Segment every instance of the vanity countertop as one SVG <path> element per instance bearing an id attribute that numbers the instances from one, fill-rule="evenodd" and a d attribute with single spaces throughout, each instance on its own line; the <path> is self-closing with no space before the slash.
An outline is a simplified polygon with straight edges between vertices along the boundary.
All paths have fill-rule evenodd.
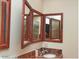
<path id="1" fill-rule="evenodd" d="M 61 49 L 57 49 L 47 48 L 41 48 L 36 50 L 35 50 L 25 54 L 18 56 L 18 58 L 45 58 L 50 57 L 59 58 L 63 58 L 62 50 Z"/>

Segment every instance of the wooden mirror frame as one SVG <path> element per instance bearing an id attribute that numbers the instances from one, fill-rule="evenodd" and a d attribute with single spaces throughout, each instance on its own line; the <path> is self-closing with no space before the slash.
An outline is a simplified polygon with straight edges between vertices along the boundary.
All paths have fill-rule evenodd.
<path id="1" fill-rule="evenodd" d="M 30 12 L 32 8 L 27 1 L 23 0 L 23 3 L 22 7 L 23 5 L 22 16 L 22 30 L 21 43 L 21 47 L 22 49 L 26 46 L 32 43 L 29 43 L 25 45 L 24 44 L 24 37 L 25 39 L 24 32 L 24 16 L 28 16 L 26 15 L 25 14 L 25 5 L 29 8 Z M 27 39 L 28 41 L 28 37 L 26 37 Z M 27 27 L 29 26 L 27 25 L 26 25 Z M 30 13 L 31 15 L 31 12 Z M 28 33 L 28 30 L 27 31 Z M 26 32 L 26 34 L 27 34 L 27 33 Z"/>
<path id="2" fill-rule="evenodd" d="M 63 13 L 52 13 L 48 14 L 43 14 L 44 20 L 44 29 L 43 27 L 44 33 L 43 31 L 44 35 L 43 34 L 44 37 L 44 41 L 48 42 L 52 42 L 61 43 L 63 42 Z M 57 15 L 61 15 L 61 22 L 60 20 L 61 24 L 60 26 L 61 26 L 60 36 L 60 40 L 52 40 L 54 39 L 45 40 L 45 20 L 46 16 L 56 16 Z"/>
<path id="3" fill-rule="evenodd" d="M 24 1 L 26 0 L 23 0 L 23 5 L 22 18 L 22 35 L 21 44 L 21 48 L 25 48 L 24 47 L 33 43 L 43 41 L 42 36 L 42 30 L 41 32 L 42 28 L 40 29 L 41 33 L 40 36 L 41 40 L 32 41 L 34 40 L 33 35 L 33 14 L 34 12 L 40 15 L 41 17 L 41 28 L 42 26 L 43 21 L 42 23 L 43 16 L 44 15 L 40 12 L 32 8 L 28 2 L 26 1 L 28 0 Z M 24 34 L 23 36 L 24 30 L 24 16 L 27 16 L 27 14 L 25 14 L 25 4 L 30 10 L 30 15 L 29 13 L 30 17 L 31 18 L 27 18 L 28 21 L 26 22 L 29 24 L 26 25 L 27 27 L 28 28 L 26 33 L 27 35 L 26 39 L 28 40 L 29 38 L 30 43 L 24 45 Z M 39 15 L 34 15 L 37 17 Z M 30 26 L 29 27 L 29 25 L 30 25 Z"/>
<path id="4" fill-rule="evenodd" d="M 22 33 L 21 42 L 21 46 L 22 50 L 24 47 L 33 43 L 46 41 L 47 42 L 51 42 L 62 43 L 63 41 L 63 13 L 56 13 L 48 14 L 44 14 L 32 8 L 30 4 L 29 4 L 27 0 L 23 0 L 23 5 L 22 18 Z M 53 16 L 57 15 L 61 15 L 61 29 L 62 33 L 60 34 L 61 36 L 61 40 L 45 40 L 45 17 L 50 15 L 55 15 Z M 38 14 L 40 15 L 34 15 L 37 16 L 41 15 L 39 16 L 41 16 L 41 27 L 40 31 L 41 29 L 40 40 L 34 41 L 32 40 L 34 40 L 33 35 L 33 12 L 34 12 Z M 24 16 L 27 16 L 27 14 L 25 14 L 25 4 L 30 10 L 29 16 L 30 15 L 28 19 L 27 17 L 28 22 L 27 20 L 28 24 L 26 25 L 28 29 L 27 30 L 26 34 L 27 34 L 26 40 L 30 39 L 29 40 L 30 43 L 25 45 L 24 44 L 24 34 L 23 36 L 24 32 Z M 30 25 L 30 26 L 29 27 L 29 25 Z"/>
<path id="5" fill-rule="evenodd" d="M 11 0 L 6 0 L 6 2 L 5 2 L 2 0 L 2 5 L 1 3 L 2 7 L 1 6 L 2 10 L 2 14 L 1 12 L 2 15 L 1 18 L 2 16 L 1 20 L 1 24 L 0 37 L 0 49 L 4 49 L 9 48 L 10 35 L 10 20 L 11 8 Z M 5 36 L 6 34 L 5 43 L 4 42 L 4 10 L 3 6 L 4 8 L 4 3 L 7 3 L 6 12 L 7 12 L 6 21 L 6 33 Z"/>
<path id="6" fill-rule="evenodd" d="M 32 13 L 32 24 L 29 25 L 32 25 L 31 30 L 32 28 L 32 43 L 41 42 L 43 40 L 42 37 L 42 28 L 43 24 L 42 26 L 43 21 L 42 23 L 43 17 L 42 18 L 43 14 L 40 12 L 34 9 L 32 9 L 33 13 L 37 13 L 39 15 L 33 15 Z M 33 20 L 33 16 L 38 17 L 40 16 L 41 25 L 40 28 L 40 36 L 39 39 L 41 40 L 36 40 L 33 35 Z M 30 22 L 31 22 L 31 21 L 30 20 Z"/>

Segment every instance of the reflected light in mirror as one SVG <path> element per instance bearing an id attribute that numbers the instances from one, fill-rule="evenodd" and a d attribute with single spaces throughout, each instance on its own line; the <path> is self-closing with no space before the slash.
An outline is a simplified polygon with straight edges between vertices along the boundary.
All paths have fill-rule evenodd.
<path id="1" fill-rule="evenodd" d="M 24 16 L 24 20 L 25 19 L 28 17 Z"/>
<path id="2" fill-rule="evenodd" d="M 46 24 L 49 24 L 50 23 L 48 18 L 46 18 Z"/>

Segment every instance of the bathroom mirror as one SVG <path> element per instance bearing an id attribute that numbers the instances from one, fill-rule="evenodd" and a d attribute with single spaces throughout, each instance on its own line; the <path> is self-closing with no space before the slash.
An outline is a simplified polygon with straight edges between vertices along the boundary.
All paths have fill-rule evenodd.
<path id="1" fill-rule="evenodd" d="M 57 13 L 53 14 L 55 13 L 51 14 L 44 14 L 32 8 L 30 4 L 29 4 L 27 0 L 23 0 L 23 5 L 22 20 L 22 37 L 21 44 L 21 48 L 24 48 L 26 46 L 36 42 L 46 41 L 49 42 L 55 42 L 59 43 L 63 42 L 63 13 Z"/>
<path id="2" fill-rule="evenodd" d="M 24 18 L 24 45 L 29 44 L 29 41 L 27 37 L 27 31 L 28 31 L 27 27 L 28 23 L 27 24 L 29 15 L 30 12 L 30 9 L 25 5 L 25 11 L 24 15 L 25 13 Z"/>
<path id="3" fill-rule="evenodd" d="M 32 43 L 36 42 L 41 41 L 40 37 L 41 38 L 40 34 L 41 36 L 41 28 L 42 24 L 41 26 L 41 21 L 42 17 L 41 19 L 42 15 L 41 17 L 42 14 L 38 11 L 32 8 L 29 3 L 25 0 L 23 0 L 23 7 L 22 20 L 22 35 L 21 44 L 21 48 L 25 48 L 24 47 L 31 44 Z"/>
<path id="4" fill-rule="evenodd" d="M 45 39 L 46 41 L 50 41 L 53 42 L 51 41 L 56 42 L 62 42 L 62 35 L 63 31 L 62 26 L 63 28 L 63 21 L 62 23 L 63 19 L 62 17 L 63 17 L 62 13 L 60 13 L 58 14 L 45 15 Z"/>
<path id="5" fill-rule="evenodd" d="M 10 37 L 9 38 L 10 34 L 10 11 L 11 1 L 9 0 L 0 0 L 0 49 L 9 48 L 9 39 Z"/>
<path id="6" fill-rule="evenodd" d="M 27 16 L 24 16 L 24 35 L 23 33 L 24 37 L 23 43 L 24 45 L 29 44 L 29 41 L 27 37 Z"/>
<path id="7" fill-rule="evenodd" d="M 25 0 L 23 0 L 23 11 L 22 15 L 23 13 L 22 20 L 22 37 L 21 44 L 21 48 L 22 48 L 30 44 L 31 43 L 29 39 L 29 38 L 28 32 L 29 34 L 28 30 L 29 31 L 28 27 L 29 29 L 28 25 L 29 27 L 29 17 L 32 17 L 30 16 L 31 12 L 31 9 L 28 4 L 28 2 L 27 4 Z"/>
<path id="8" fill-rule="evenodd" d="M 33 12 L 33 42 L 38 41 L 42 40 L 40 39 L 41 31 L 41 15 L 35 12 Z"/>

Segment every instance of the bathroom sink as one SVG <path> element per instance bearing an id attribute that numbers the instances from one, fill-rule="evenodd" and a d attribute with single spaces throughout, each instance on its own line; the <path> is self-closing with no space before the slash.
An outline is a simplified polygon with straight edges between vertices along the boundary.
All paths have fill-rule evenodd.
<path id="1" fill-rule="evenodd" d="M 46 54 L 44 55 L 43 56 L 43 57 L 48 58 L 55 58 L 57 56 L 54 54 Z"/>

